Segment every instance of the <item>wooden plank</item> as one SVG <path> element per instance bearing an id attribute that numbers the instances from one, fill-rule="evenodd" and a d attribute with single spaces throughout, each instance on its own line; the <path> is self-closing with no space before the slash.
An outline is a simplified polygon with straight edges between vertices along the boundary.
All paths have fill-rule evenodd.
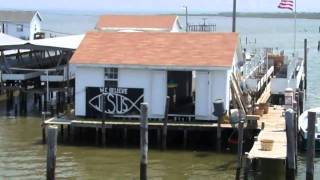
<path id="1" fill-rule="evenodd" d="M 237 104 L 241 107 L 239 108 L 243 111 L 242 112 L 246 114 L 247 112 L 247 110 L 244 104 L 243 103 L 244 101 L 242 99 L 242 93 L 236 81 L 235 75 L 232 72 L 231 81 L 231 88 L 233 91 L 236 98 Z"/>
<path id="2" fill-rule="evenodd" d="M 271 96 L 271 82 L 269 82 L 264 91 L 257 101 L 257 103 L 266 103 L 269 99 Z"/>
<path id="3" fill-rule="evenodd" d="M 254 144 L 248 155 L 248 158 L 253 159 L 257 158 L 268 159 L 276 159 L 285 160 L 287 156 L 287 141 L 285 129 L 285 121 L 283 115 L 283 107 L 279 106 L 272 107 L 269 108 L 269 113 L 264 115 L 259 121 L 263 122 L 265 125 L 264 129 L 259 133 L 257 140 Z M 260 140 L 262 140 L 263 139 L 269 139 L 274 140 L 273 147 L 271 151 L 265 151 L 261 150 L 261 145 Z"/>

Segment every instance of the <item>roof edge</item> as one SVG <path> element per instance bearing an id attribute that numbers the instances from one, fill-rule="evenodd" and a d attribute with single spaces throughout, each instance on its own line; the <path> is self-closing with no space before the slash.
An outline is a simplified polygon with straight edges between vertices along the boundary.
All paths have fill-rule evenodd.
<path id="1" fill-rule="evenodd" d="M 229 70 L 232 66 L 233 65 L 227 66 L 210 66 L 212 67 L 204 66 L 186 66 L 168 65 L 148 65 L 130 64 L 91 64 L 77 63 L 73 63 L 71 62 L 69 63 L 78 67 L 110 67 L 121 68 L 140 69 L 144 69 L 163 70 L 204 70 L 202 71 L 211 70 Z"/>

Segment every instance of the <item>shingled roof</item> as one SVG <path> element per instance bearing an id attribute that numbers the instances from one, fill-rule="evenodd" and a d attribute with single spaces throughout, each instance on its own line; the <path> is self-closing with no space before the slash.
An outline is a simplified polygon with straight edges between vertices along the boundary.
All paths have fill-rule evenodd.
<path id="1" fill-rule="evenodd" d="M 177 16 L 171 15 L 104 15 L 99 17 L 99 19 L 96 26 L 97 29 L 114 28 L 156 28 L 160 29 L 171 30 L 174 25 L 175 21 L 176 23 Z"/>
<path id="2" fill-rule="evenodd" d="M 0 21 L 5 22 L 30 22 L 37 13 L 41 21 L 41 18 L 37 11 L 5 11 L 1 10 L 0 13 Z"/>
<path id="3" fill-rule="evenodd" d="M 208 69 L 216 67 L 228 68 L 232 66 L 234 57 L 238 43 L 238 34 L 234 33 L 180 33 L 146 32 L 142 33 L 136 32 L 131 33 L 107 32 L 88 32 L 71 59 L 71 64 L 94 65 L 106 65 L 126 67 L 141 67 L 164 68 L 184 68 L 182 67 Z"/>

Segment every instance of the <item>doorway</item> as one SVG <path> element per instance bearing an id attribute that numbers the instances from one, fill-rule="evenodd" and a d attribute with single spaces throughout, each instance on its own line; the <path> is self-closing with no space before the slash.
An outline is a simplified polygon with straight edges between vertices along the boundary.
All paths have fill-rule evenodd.
<path id="1" fill-rule="evenodd" d="M 193 78 L 192 71 L 168 71 L 167 78 L 167 94 L 170 98 L 169 109 L 169 114 L 177 114 L 190 115 L 194 115 L 194 111 L 195 107 L 194 102 L 194 94 Z"/>

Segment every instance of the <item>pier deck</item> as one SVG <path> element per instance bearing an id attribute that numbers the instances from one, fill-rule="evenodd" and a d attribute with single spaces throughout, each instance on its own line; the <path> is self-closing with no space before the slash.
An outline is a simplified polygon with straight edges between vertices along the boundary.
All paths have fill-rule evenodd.
<path id="1" fill-rule="evenodd" d="M 280 106 L 269 107 L 269 112 L 268 114 L 264 114 L 259 121 L 264 122 L 265 126 L 263 130 L 259 133 L 257 140 L 254 144 L 252 148 L 249 153 L 248 158 L 253 159 L 259 159 L 257 158 L 266 159 L 278 159 L 285 160 L 287 155 L 286 152 L 287 141 L 286 137 L 285 126 L 285 119 L 283 115 L 283 108 L 284 107 Z M 271 151 L 265 151 L 261 150 L 261 145 L 260 140 L 263 139 L 269 139 L 274 140 L 273 147 Z"/>
<path id="2" fill-rule="evenodd" d="M 62 118 L 58 118 L 54 117 L 45 121 L 46 126 L 47 125 L 70 125 L 76 127 L 87 127 L 98 128 L 102 127 L 102 121 L 100 120 L 94 120 L 88 119 L 84 120 L 78 119 L 80 120 L 70 120 Z M 200 122 L 202 121 L 196 122 L 175 122 L 169 121 L 167 124 L 168 128 L 177 129 L 200 129 L 217 128 L 217 122 Z M 140 127 L 140 122 L 136 120 L 105 120 L 105 124 L 106 128 L 117 127 L 138 128 Z M 160 128 L 163 126 L 163 122 L 159 121 L 150 121 L 148 124 L 150 128 Z M 232 128 L 233 127 L 229 124 L 221 124 L 221 128 L 227 128 L 225 129 Z"/>

